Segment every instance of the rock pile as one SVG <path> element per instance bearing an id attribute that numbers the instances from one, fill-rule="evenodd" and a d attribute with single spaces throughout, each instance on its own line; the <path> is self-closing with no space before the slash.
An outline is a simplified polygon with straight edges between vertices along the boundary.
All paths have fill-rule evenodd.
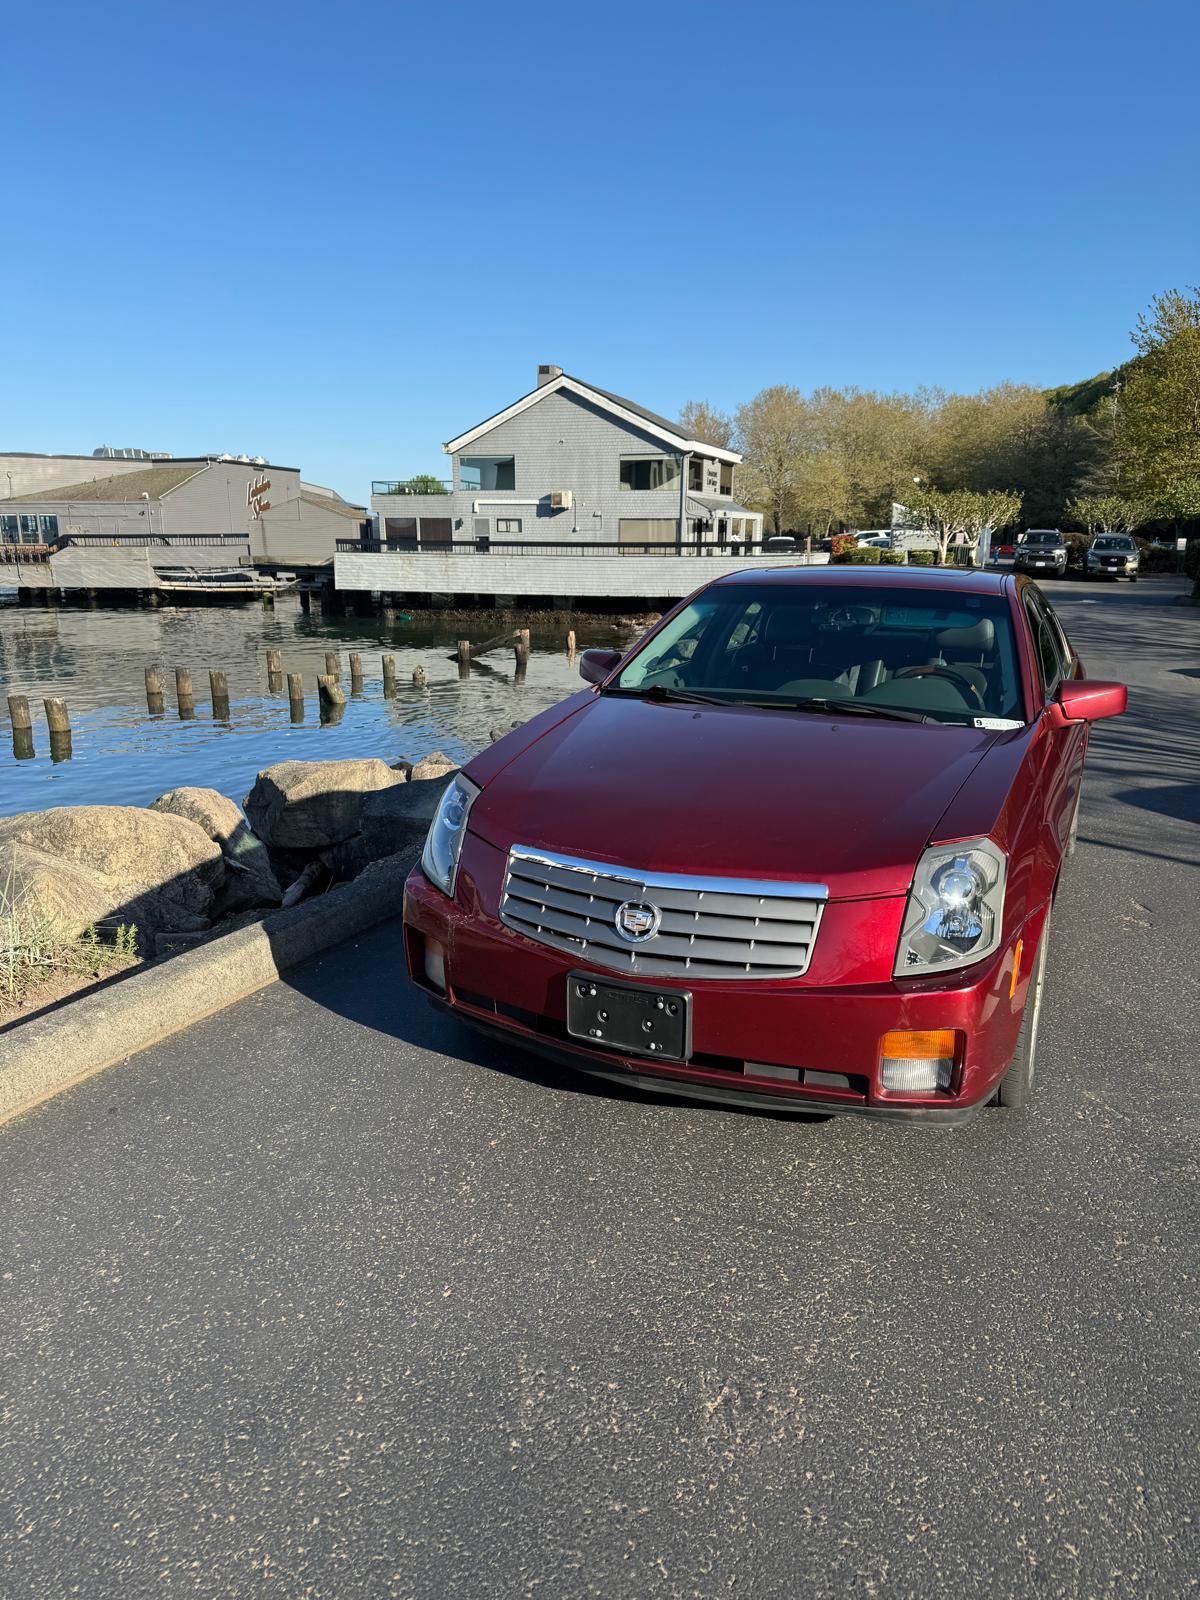
<path id="1" fill-rule="evenodd" d="M 317 886 L 351 877 L 377 859 L 419 847 L 444 789 L 459 768 L 439 751 L 413 764 L 372 759 L 280 763 L 259 773 L 242 809 L 213 789 L 187 787 L 171 790 L 148 806 L 68 806 L 0 818 L 0 882 L 7 905 L 53 923 L 64 938 L 76 938 L 91 926 L 107 932 L 136 925 L 142 955 L 158 953 L 204 936 L 223 919 L 293 902 Z"/>

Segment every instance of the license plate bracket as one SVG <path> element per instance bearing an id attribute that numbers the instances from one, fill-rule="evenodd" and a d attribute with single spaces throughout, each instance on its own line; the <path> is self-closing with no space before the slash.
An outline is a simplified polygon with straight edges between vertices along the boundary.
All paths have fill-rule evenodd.
<path id="1" fill-rule="evenodd" d="M 691 1054 L 691 994 L 685 991 L 641 985 L 611 983 L 584 972 L 569 972 L 567 979 L 567 1033 L 587 1043 L 620 1054 L 636 1054 L 659 1060 L 683 1061 Z"/>

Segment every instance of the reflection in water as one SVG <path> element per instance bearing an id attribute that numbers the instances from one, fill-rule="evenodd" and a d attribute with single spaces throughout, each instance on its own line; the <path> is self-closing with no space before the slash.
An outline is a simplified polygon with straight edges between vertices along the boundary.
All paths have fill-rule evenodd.
<path id="1" fill-rule="evenodd" d="M 457 635 L 470 631 L 478 640 L 498 631 L 496 620 L 484 616 L 470 626 L 360 618 L 322 618 L 289 598 L 267 612 L 257 606 L 143 609 L 26 608 L 0 601 L 0 814 L 61 804 L 106 803 L 146 804 L 171 786 L 211 786 L 241 802 L 259 770 L 279 760 L 369 756 L 418 759 L 436 748 L 462 760 L 487 744 L 490 730 L 526 719 L 581 687 L 576 663 L 566 652 L 565 628 L 534 629 L 529 660 L 519 671 L 512 649 L 501 649 L 469 667 L 455 660 Z M 328 721 L 318 708 L 317 677 L 326 670 L 326 651 L 335 657 L 347 703 Z M 54 693 L 66 698 L 74 740 L 51 751 L 41 701 Z M 630 634 L 604 618 L 575 618 L 580 645 L 623 642 Z M 26 694 L 34 710 L 32 741 L 11 728 L 4 707 L 7 694 Z M 268 674 L 266 650 L 279 650 L 283 671 Z M 395 658 L 395 678 L 383 686 L 383 655 Z M 361 656 L 362 685 L 351 677 L 350 651 Z"/>

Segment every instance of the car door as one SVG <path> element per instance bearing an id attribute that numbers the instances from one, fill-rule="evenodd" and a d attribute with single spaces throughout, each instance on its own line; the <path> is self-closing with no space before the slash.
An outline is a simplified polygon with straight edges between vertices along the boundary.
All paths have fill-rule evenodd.
<path id="1" fill-rule="evenodd" d="M 1080 793 L 1087 740 L 1087 722 L 1058 725 L 1045 718 L 1042 731 L 1042 764 L 1040 778 L 1043 811 L 1055 871 L 1069 838 Z M 1055 613 L 1036 586 L 1028 583 L 1024 588 L 1023 603 L 1033 639 L 1040 688 L 1044 705 L 1052 701 L 1061 682 L 1080 673 L 1078 660 Z"/>

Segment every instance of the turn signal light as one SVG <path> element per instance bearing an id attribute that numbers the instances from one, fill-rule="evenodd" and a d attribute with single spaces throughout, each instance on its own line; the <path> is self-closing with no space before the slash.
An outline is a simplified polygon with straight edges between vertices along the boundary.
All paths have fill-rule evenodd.
<path id="1" fill-rule="evenodd" d="M 960 1037 L 956 1030 L 898 1030 L 887 1033 L 882 1039 L 880 1052 L 882 1085 L 885 1090 L 915 1094 L 934 1093 L 950 1086 Z"/>

